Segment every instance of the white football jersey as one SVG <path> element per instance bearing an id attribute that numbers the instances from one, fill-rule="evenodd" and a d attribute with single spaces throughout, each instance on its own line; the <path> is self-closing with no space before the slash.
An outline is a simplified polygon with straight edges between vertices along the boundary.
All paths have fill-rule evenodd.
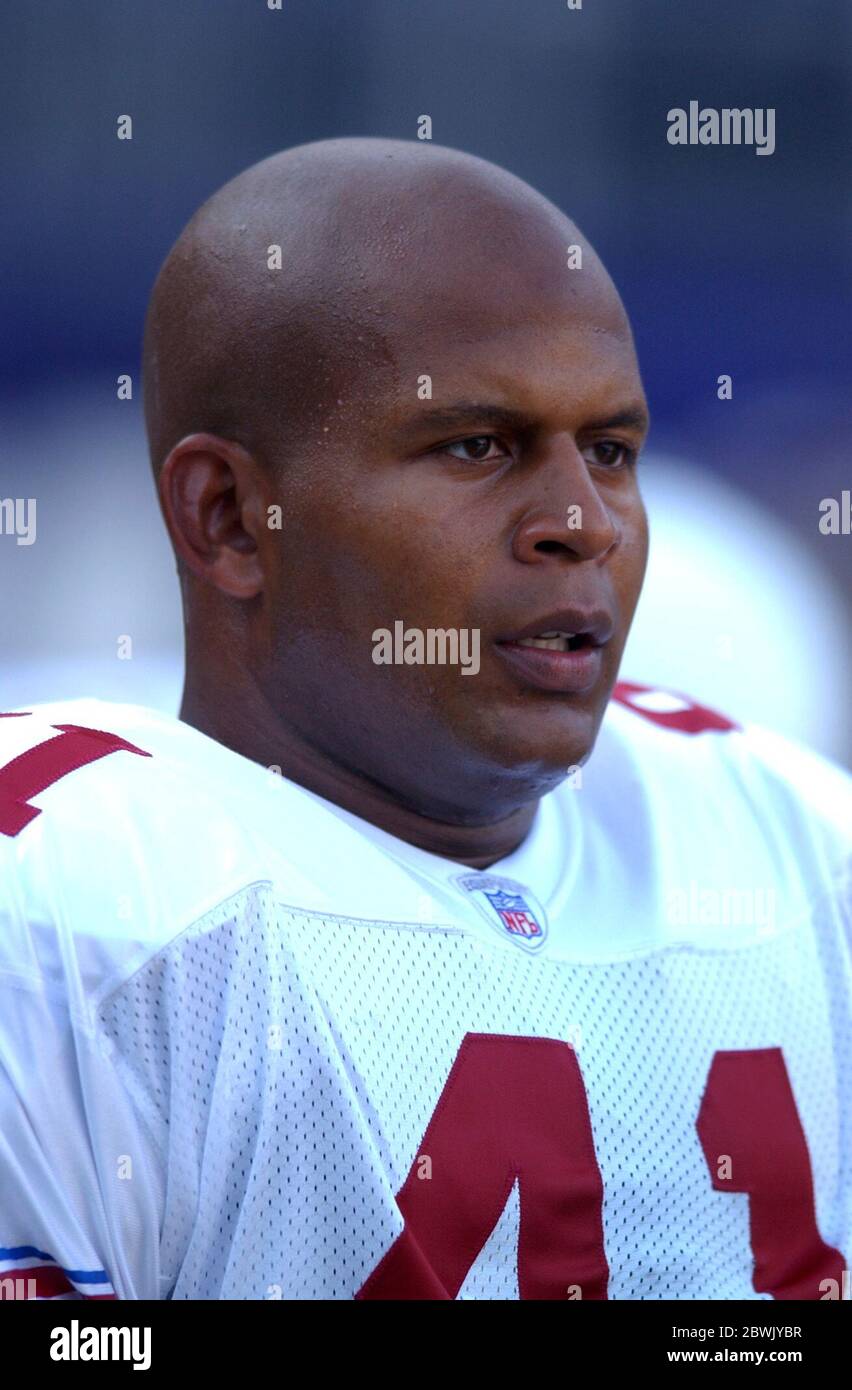
<path id="1" fill-rule="evenodd" d="M 310 1299 L 817 1299 L 847 1296 L 852 1233 L 852 782 L 842 771 L 768 733 L 740 727 L 678 698 L 623 683 L 609 707 L 591 761 L 540 801 L 530 834 L 516 851 L 483 873 L 417 849 L 159 712 L 85 699 L 0 716 L 0 1295 L 43 1298 Z"/>

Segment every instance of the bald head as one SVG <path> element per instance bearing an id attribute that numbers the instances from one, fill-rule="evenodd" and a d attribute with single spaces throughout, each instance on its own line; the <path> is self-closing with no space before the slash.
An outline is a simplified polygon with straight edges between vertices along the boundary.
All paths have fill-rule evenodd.
<path id="1" fill-rule="evenodd" d="M 623 312 L 600 263 L 571 222 L 544 197 L 507 171 L 471 155 L 427 143 L 365 138 L 322 141 L 284 151 L 246 170 L 211 197 L 194 216 L 165 260 L 151 297 L 144 344 L 145 415 L 155 471 L 178 439 L 200 429 L 238 441 L 264 464 L 284 463 L 328 428 L 329 418 L 350 412 L 363 420 L 377 394 L 401 388 L 398 343 L 416 341 L 423 327 L 446 315 L 459 337 L 459 303 L 524 277 L 533 300 L 565 265 L 567 246 L 583 245 L 585 273 L 565 287 L 574 298 L 599 292 L 604 281 L 611 291 L 614 331 L 624 327 Z"/>

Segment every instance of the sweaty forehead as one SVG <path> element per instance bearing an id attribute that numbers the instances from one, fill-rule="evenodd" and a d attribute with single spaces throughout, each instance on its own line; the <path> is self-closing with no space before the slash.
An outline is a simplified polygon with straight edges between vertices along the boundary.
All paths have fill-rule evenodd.
<path id="1" fill-rule="evenodd" d="M 220 190 L 191 221 L 161 271 L 149 310 L 145 353 L 146 405 L 153 452 L 162 451 L 180 432 L 212 426 L 199 415 L 229 401 L 232 417 L 298 404 L 305 425 L 324 418 L 351 395 L 362 402 L 400 389 L 413 369 L 430 370 L 422 358 L 540 325 L 583 326 L 630 340 L 626 316 L 606 271 L 578 229 L 548 200 L 505 170 L 460 152 L 399 141 L 340 140 L 299 147 L 255 166 Z"/>
<path id="2" fill-rule="evenodd" d="M 479 159 L 449 151 L 424 149 L 401 142 L 375 142 L 392 148 L 384 157 L 359 151 L 373 142 L 354 142 L 355 153 L 268 161 L 227 187 L 197 219 L 193 248 L 211 279 L 237 280 L 249 299 L 260 293 L 271 315 L 300 303 L 333 313 L 346 304 L 379 307 L 391 323 L 394 310 L 404 319 L 427 304 L 454 309 L 474 304 L 503 303 L 519 290 L 534 299 L 562 297 L 567 305 L 596 301 L 601 309 L 623 317 L 618 297 L 598 258 L 574 224 L 550 202 L 516 177 Z M 270 279 L 254 274 L 257 244 L 281 245 L 282 266 Z M 570 266 L 569 247 L 582 248 L 583 269 Z"/>

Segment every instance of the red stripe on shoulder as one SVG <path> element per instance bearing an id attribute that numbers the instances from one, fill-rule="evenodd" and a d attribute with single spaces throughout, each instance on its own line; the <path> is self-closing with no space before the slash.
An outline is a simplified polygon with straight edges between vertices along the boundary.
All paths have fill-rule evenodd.
<path id="1" fill-rule="evenodd" d="M 115 752 L 124 751 L 147 758 L 153 755 L 115 734 L 74 724 L 53 724 L 53 728 L 61 733 L 61 738 L 51 738 L 31 746 L 0 768 L 0 833 L 14 838 L 33 820 L 42 814 L 41 808 L 30 805 L 30 800 L 70 773 Z"/>
<path id="2" fill-rule="evenodd" d="M 740 726 L 729 718 L 676 692 L 666 691 L 629 681 L 619 681 L 614 688 L 612 698 L 618 703 L 658 726 L 692 735 L 710 731 L 717 732 L 728 732 L 737 730 Z"/>

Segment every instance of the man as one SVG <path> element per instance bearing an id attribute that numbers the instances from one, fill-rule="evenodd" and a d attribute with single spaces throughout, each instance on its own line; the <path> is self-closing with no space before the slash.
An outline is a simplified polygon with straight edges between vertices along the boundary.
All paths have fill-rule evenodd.
<path id="1" fill-rule="evenodd" d="M 179 563 L 186 623 L 186 683 L 180 719 L 88 699 L 2 718 L 2 834 L 0 1229 L 7 1275 L 30 1279 L 32 1295 L 204 1298 L 829 1298 L 841 1295 L 852 1236 L 852 1011 L 848 891 L 850 782 L 836 768 L 690 702 L 623 683 L 608 707 L 645 570 L 647 533 L 635 468 L 648 420 L 629 324 L 611 281 L 580 231 L 546 200 L 507 172 L 456 151 L 383 140 L 332 140 L 287 151 L 238 176 L 197 213 L 166 260 L 151 299 L 145 341 L 146 417 L 160 500 Z"/>

